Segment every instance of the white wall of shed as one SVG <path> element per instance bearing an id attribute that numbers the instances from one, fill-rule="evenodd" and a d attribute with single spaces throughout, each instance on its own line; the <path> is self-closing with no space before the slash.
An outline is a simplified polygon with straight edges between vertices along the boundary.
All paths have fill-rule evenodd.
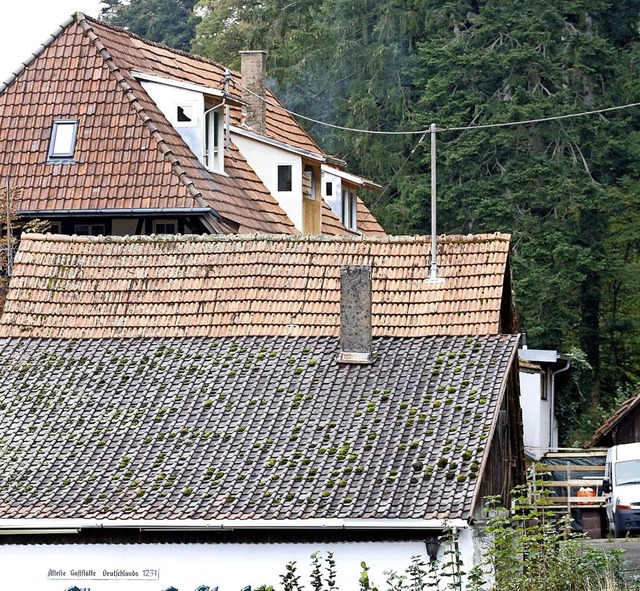
<path id="1" fill-rule="evenodd" d="M 534 459 L 539 459 L 548 449 L 557 447 L 558 438 L 556 421 L 553 406 L 554 395 L 549 384 L 546 400 L 541 399 L 545 382 L 549 378 L 541 371 L 529 370 L 525 371 L 521 369 L 519 373 L 520 389 L 520 401 L 522 410 L 525 452 Z"/>

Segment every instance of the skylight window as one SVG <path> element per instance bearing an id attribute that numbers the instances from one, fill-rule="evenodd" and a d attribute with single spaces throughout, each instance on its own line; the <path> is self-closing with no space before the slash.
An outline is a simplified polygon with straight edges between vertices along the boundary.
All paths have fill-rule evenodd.
<path id="1" fill-rule="evenodd" d="M 49 160 L 73 160 L 75 149 L 77 136 L 78 120 L 55 120 L 53 123 L 51 136 L 48 156 Z"/>

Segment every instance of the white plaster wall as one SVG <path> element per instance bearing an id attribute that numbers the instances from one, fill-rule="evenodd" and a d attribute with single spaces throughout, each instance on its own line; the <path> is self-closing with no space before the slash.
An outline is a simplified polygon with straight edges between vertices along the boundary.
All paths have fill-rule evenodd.
<path id="1" fill-rule="evenodd" d="M 520 387 L 520 399 L 523 418 L 524 440 L 525 451 L 535 459 L 539 459 L 550 445 L 550 436 L 552 429 L 550 413 L 552 392 L 548 392 L 548 400 L 541 400 L 544 373 L 519 371 Z"/>
<path id="2" fill-rule="evenodd" d="M 288 216 L 298 230 L 303 231 L 302 171 L 302 160 L 300 156 L 279 148 L 236 134 L 232 134 L 232 140 L 253 169 Z M 277 168 L 278 164 L 292 164 L 292 192 L 277 192 Z"/>
<path id="3" fill-rule="evenodd" d="M 142 80 L 141 83 L 143 87 L 163 113 L 189 146 L 198 159 L 202 162 L 203 156 L 204 104 L 204 95 L 200 92 L 176 87 L 160 83 Z M 192 105 L 193 118 L 191 122 L 178 122 L 176 115 L 178 105 Z"/>
<path id="4" fill-rule="evenodd" d="M 342 217 L 342 181 L 340 177 L 331 174 L 323 171 L 321 175 L 322 182 L 321 185 L 322 189 L 321 193 L 323 198 L 340 220 Z M 326 193 L 326 182 L 329 181 L 333 183 L 333 195 L 329 197 Z"/>
<path id="5" fill-rule="evenodd" d="M 63 591 L 74 586 L 82 590 L 99 591 L 159 591 L 173 587 L 181 591 L 196 591 L 200 586 L 221 591 L 239 591 L 248 585 L 254 589 L 263 584 L 272 585 L 277 589 L 281 589 L 280 575 L 286 574 L 286 564 L 295 560 L 301 586 L 310 589 L 311 554 L 320 550 L 323 563 L 327 552 L 333 552 L 337 571 L 337 587 L 345 591 L 357 589 L 363 560 L 370 568 L 370 580 L 381 589 L 385 589 L 386 576 L 383 571 L 395 570 L 402 575 L 410 564 L 412 556 L 420 556 L 423 561 L 428 561 L 425 544 L 421 542 L 385 542 L 381 543 L 290 544 L 153 544 L 129 545 L 47 545 L 3 546 L 0 555 L 0 569 L 2 573 L 2 591 L 23 591 L 29 589 L 41 591 Z"/>

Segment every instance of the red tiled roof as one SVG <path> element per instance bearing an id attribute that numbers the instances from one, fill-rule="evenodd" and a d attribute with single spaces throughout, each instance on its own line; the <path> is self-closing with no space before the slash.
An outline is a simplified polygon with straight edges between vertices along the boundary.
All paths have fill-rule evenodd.
<path id="1" fill-rule="evenodd" d="M 337 335 L 339 327 L 339 275 L 342 264 L 373 265 L 373 328 L 375 336 L 402 336 L 492 334 L 512 332 L 513 326 L 504 326 L 504 305 L 510 305 L 509 270 L 510 236 L 497 234 L 491 235 L 440 237 L 438 247 L 438 274 L 445 282 L 429 282 L 431 245 L 429 237 L 304 237 L 268 235 L 248 236 L 116 237 L 108 238 L 24 235 L 16 258 L 7 299 L 0 323 L 0 336 L 22 336 L 68 338 L 263 335 Z"/>
<path id="2" fill-rule="evenodd" d="M 292 223 L 234 145 L 224 159 L 226 175 L 211 174 L 198 160 L 133 75 L 139 73 L 167 77 L 223 91 L 225 69 L 218 64 L 146 41 L 78 13 L 75 20 L 56 34 L 37 57 L 0 92 L 0 171 L 11 176 L 13 185 L 21 188 L 22 199 L 16 208 L 21 212 L 40 213 L 97 210 L 195 210 L 211 209 L 223 219 L 218 231 L 298 233 Z M 46 165 L 50 130 L 54 119 L 77 119 L 80 124 L 74 164 Z M 316 144 L 285 110 L 269 106 L 268 135 L 294 147 L 322 154 Z M 240 125 L 241 114 L 237 106 L 231 109 L 233 123 Z M 230 92 L 237 95 L 239 76 L 234 74 Z M 223 226 L 226 219 L 235 222 L 228 227 Z"/>

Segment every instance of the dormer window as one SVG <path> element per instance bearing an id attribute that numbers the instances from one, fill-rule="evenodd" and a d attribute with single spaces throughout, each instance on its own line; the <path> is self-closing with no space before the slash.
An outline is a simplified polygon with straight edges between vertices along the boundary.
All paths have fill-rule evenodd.
<path id="1" fill-rule="evenodd" d="M 347 229 L 354 231 L 356 230 L 356 220 L 357 200 L 357 196 L 354 190 L 342 188 L 342 195 L 341 220 Z"/>
<path id="2" fill-rule="evenodd" d="M 78 120 L 54 120 L 52 128 L 48 156 L 48 161 L 73 161 L 77 136 Z"/>
<path id="3" fill-rule="evenodd" d="M 224 132 L 222 106 L 208 108 L 205 112 L 204 149 L 204 164 L 210 170 L 218 172 L 223 172 L 224 168 Z"/>

